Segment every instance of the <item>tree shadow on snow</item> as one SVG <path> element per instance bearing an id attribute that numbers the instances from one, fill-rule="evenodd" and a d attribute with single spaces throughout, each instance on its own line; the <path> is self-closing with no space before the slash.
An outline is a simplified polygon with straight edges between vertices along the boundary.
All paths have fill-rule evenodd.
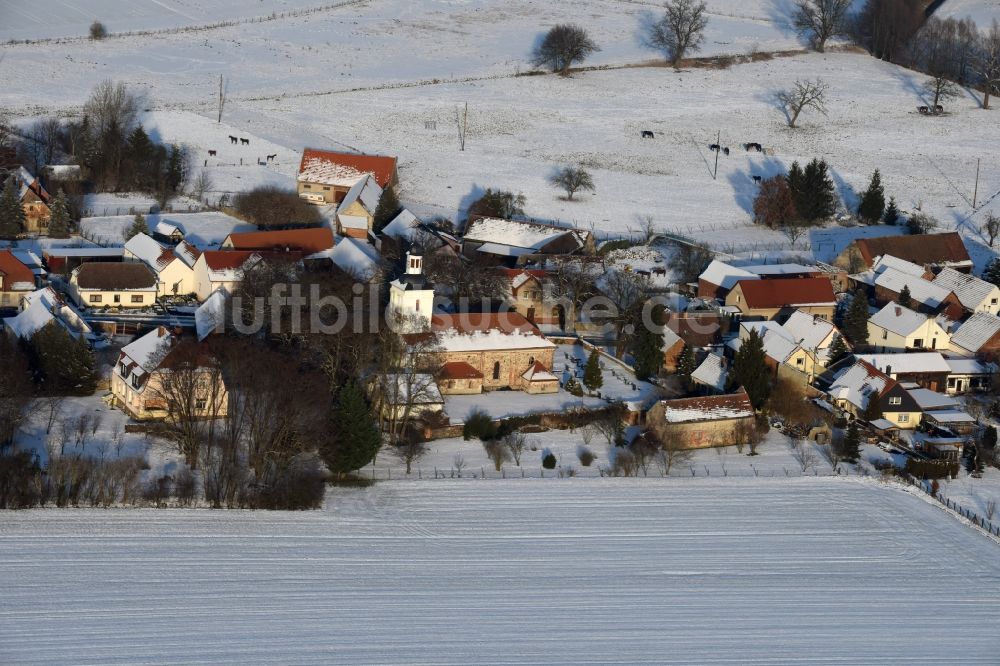
<path id="1" fill-rule="evenodd" d="M 783 175 L 787 173 L 787 169 L 782 161 L 769 157 L 758 159 L 748 156 L 747 160 L 749 167 L 749 171 L 733 171 L 726 177 L 733 190 L 735 203 L 749 215 L 753 216 L 753 202 L 759 190 L 760 185 L 753 181 L 752 176 L 760 176 L 762 181 L 777 175 Z"/>
<path id="2" fill-rule="evenodd" d="M 656 52 L 663 58 L 668 57 L 662 48 L 654 44 L 651 38 L 656 25 L 662 17 L 650 10 L 644 10 L 638 13 L 636 27 L 634 35 L 637 45 L 644 49 Z"/>
<path id="3" fill-rule="evenodd" d="M 762 7 L 773 26 L 785 37 L 796 37 L 801 46 L 805 47 L 809 47 L 809 41 L 801 36 L 795 28 L 791 20 L 795 7 L 795 3 L 791 0 L 771 0 L 771 2 L 763 3 Z"/>
<path id="4" fill-rule="evenodd" d="M 485 188 L 473 183 L 471 190 L 460 200 L 453 222 L 456 230 L 462 228 L 466 225 L 468 217 L 468 210 L 470 206 L 482 197 L 486 192 Z"/>
<path id="5" fill-rule="evenodd" d="M 829 172 L 837 190 L 841 200 L 849 212 L 856 211 L 860 200 L 860 196 L 853 186 L 844 179 L 836 169 L 830 167 Z"/>
<path id="6" fill-rule="evenodd" d="M 899 82 L 904 90 L 915 96 L 919 101 L 921 105 L 926 106 L 930 105 L 924 89 L 918 82 L 916 78 L 901 68 L 892 68 L 891 73 Z"/>

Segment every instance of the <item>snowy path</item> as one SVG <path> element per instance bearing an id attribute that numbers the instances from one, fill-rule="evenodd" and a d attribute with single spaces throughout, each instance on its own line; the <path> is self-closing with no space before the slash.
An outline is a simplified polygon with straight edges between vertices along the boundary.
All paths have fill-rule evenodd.
<path id="1" fill-rule="evenodd" d="M 811 478 L 770 480 L 534 480 L 510 482 L 457 481 L 381 485 L 369 490 L 332 492 L 326 511 L 294 514 L 196 511 L 36 511 L 0 514 L 0 663 L 186 663 L 596 664 L 625 663 L 993 664 L 1000 647 L 994 619 L 1000 609 L 1000 559 L 996 544 L 915 497 L 869 484 L 838 479 Z"/>

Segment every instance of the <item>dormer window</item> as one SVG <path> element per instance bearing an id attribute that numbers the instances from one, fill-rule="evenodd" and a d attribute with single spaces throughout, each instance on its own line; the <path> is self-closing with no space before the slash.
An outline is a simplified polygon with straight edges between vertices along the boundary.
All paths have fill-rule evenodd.
<path id="1" fill-rule="evenodd" d="M 889 398 L 889 404 L 894 406 L 898 406 L 901 405 L 901 397 L 897 396 L 893 396 Z"/>
<path id="2" fill-rule="evenodd" d="M 133 387 L 135 388 L 139 388 L 139 378 L 137 375 L 133 375 L 131 381 Z"/>

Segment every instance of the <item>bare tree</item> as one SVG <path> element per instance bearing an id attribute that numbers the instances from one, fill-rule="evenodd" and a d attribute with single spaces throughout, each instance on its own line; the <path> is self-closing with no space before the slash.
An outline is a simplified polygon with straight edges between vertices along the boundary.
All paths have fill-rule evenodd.
<path id="1" fill-rule="evenodd" d="M 11 122 L 11 113 L 5 109 L 0 109 L 0 148 L 7 146 L 13 134 L 13 126 Z"/>
<path id="2" fill-rule="evenodd" d="M 116 419 L 112 425 L 111 434 L 111 443 L 115 450 L 116 457 L 120 458 L 124 442 L 124 430 L 121 422 Z"/>
<path id="3" fill-rule="evenodd" d="M 550 68 L 554 72 L 566 77 L 573 63 L 584 61 L 590 54 L 601 50 L 582 27 L 568 24 L 560 24 L 551 28 L 542 41 L 536 48 L 533 55 L 533 64 Z"/>
<path id="4" fill-rule="evenodd" d="M 612 463 L 612 472 L 614 476 L 632 477 L 637 475 L 639 468 L 634 454 L 630 449 L 619 447 L 614 447 L 608 456 Z"/>
<path id="5" fill-rule="evenodd" d="M 490 440 L 482 443 L 488 457 L 493 463 L 496 471 L 501 471 L 503 464 L 511 459 L 511 451 L 502 440 Z"/>
<path id="6" fill-rule="evenodd" d="M 139 101 L 126 87 L 122 82 L 116 83 L 107 78 L 96 86 L 84 106 L 84 113 L 97 136 L 105 136 L 112 132 L 119 134 L 124 137 L 136 124 L 139 111 Z"/>
<path id="7" fill-rule="evenodd" d="M 556 266 L 550 273 L 554 295 L 558 302 L 557 307 L 562 307 L 562 317 L 566 322 L 561 322 L 564 330 L 573 330 L 580 310 L 586 301 L 593 296 L 596 290 L 595 281 L 602 271 L 599 265 L 585 263 L 573 258 L 563 258 L 556 261 Z"/>
<path id="8" fill-rule="evenodd" d="M 799 465 L 802 472 L 806 472 L 809 467 L 815 467 L 818 462 L 816 454 L 812 445 L 804 440 L 796 438 L 792 441 L 790 445 L 792 457 Z"/>
<path id="9" fill-rule="evenodd" d="M 704 39 L 704 32 L 708 22 L 706 3 L 693 0 L 672 0 L 667 3 L 664 16 L 650 26 L 648 40 L 650 45 L 664 52 L 671 65 L 676 68 L 687 53 L 699 51 Z"/>
<path id="10" fill-rule="evenodd" d="M 801 112 L 808 107 L 826 115 L 825 96 L 829 86 L 819 78 L 814 81 L 806 80 L 796 80 L 790 89 L 778 93 L 777 98 L 784 105 L 788 118 L 788 127 L 794 128 Z"/>
<path id="11" fill-rule="evenodd" d="M 650 277 L 634 271 L 617 269 L 606 271 L 602 293 L 611 301 L 611 307 L 605 314 L 605 320 L 614 328 L 615 356 L 622 359 L 631 339 L 628 327 L 639 321 L 644 302 L 651 289 Z"/>
<path id="12" fill-rule="evenodd" d="M 974 71 L 981 77 L 984 92 L 983 109 L 988 109 L 991 94 L 1000 94 L 1000 22 L 994 18 L 990 29 L 980 35 L 973 62 Z M 0 145 L 2 145 L 2 137 L 0 137 Z"/>
<path id="13" fill-rule="evenodd" d="M 466 462 L 463 455 L 460 452 L 453 457 L 452 465 L 460 479 L 462 475 L 462 471 L 466 465 Z"/>
<path id="14" fill-rule="evenodd" d="M 520 461 L 523 453 L 527 447 L 527 437 L 522 433 L 517 431 L 513 431 L 503 436 L 501 441 L 507 448 L 510 453 L 511 458 L 516 466 L 520 466 Z"/>
<path id="15" fill-rule="evenodd" d="M 585 425 L 584 427 L 580 429 L 580 435 L 585 447 L 589 449 L 593 439 L 595 433 L 593 427 L 589 425 Z"/>
<path id="16" fill-rule="evenodd" d="M 405 464 L 405 474 L 410 475 L 412 468 L 412 464 L 421 458 L 426 452 L 426 447 L 424 443 L 418 439 L 410 437 L 397 444 L 394 448 L 396 454 Z"/>
<path id="17" fill-rule="evenodd" d="M 793 15 L 793 24 L 800 35 L 806 37 L 814 49 L 819 52 L 823 52 L 827 41 L 831 38 L 843 34 L 846 30 L 847 16 L 852 4 L 851 0 L 797 0 Z"/>
<path id="18" fill-rule="evenodd" d="M 759 432 L 752 420 L 742 420 L 734 426 L 733 433 L 733 441 L 737 448 L 738 452 L 742 453 L 745 447 L 752 447 L 760 438 Z"/>
<path id="19" fill-rule="evenodd" d="M 587 170 L 577 167 L 567 166 L 559 169 L 552 175 L 548 179 L 550 184 L 565 191 L 567 195 L 567 200 L 572 200 L 575 193 L 580 190 L 593 191 L 595 188 L 592 178 Z"/>
<path id="20" fill-rule="evenodd" d="M 991 211 L 987 214 L 980 231 L 987 237 L 989 246 L 993 247 L 995 239 L 1000 233 L 1000 218 Z"/>
<path id="21" fill-rule="evenodd" d="M 66 398 L 66 396 L 56 395 L 46 396 L 40 399 L 46 415 L 46 434 L 49 434 L 62 413 Z"/>
<path id="22" fill-rule="evenodd" d="M 379 428 L 389 444 L 403 443 L 405 430 L 421 416 L 425 405 L 435 400 L 439 394 L 433 374 L 438 368 L 438 354 L 439 346 L 436 336 L 429 332 L 401 334 L 391 330 L 388 326 L 383 326 L 378 338 L 376 364 L 372 374 L 370 390 L 373 402 L 373 409 L 377 416 Z M 420 323 L 414 320 L 410 325 L 416 327 Z M 409 325 L 404 321 L 403 329 Z"/>
<path id="23" fill-rule="evenodd" d="M 90 429 L 90 425 L 91 419 L 89 414 L 84 413 L 79 415 L 74 421 L 74 444 L 78 450 L 83 451 L 86 445 L 87 435 Z"/>
<path id="24" fill-rule="evenodd" d="M 51 164 L 58 149 L 62 138 L 62 127 L 60 121 L 55 118 L 44 118 L 35 122 L 32 126 L 29 133 L 30 139 L 36 143 L 38 149 L 37 154 L 41 163 L 36 165 L 36 169 L 43 164 Z"/>
<path id="25" fill-rule="evenodd" d="M 686 447 L 682 433 L 672 430 L 662 430 L 658 435 L 660 446 L 657 461 L 663 475 L 668 476 L 674 467 L 690 462 L 694 456 L 694 451 Z"/>
<path id="26" fill-rule="evenodd" d="M 947 77 L 947 74 L 941 73 L 932 75 L 924 84 L 924 89 L 932 99 L 931 105 L 937 107 L 942 100 L 954 98 L 959 95 L 959 89 L 957 85 Z"/>
<path id="27" fill-rule="evenodd" d="M 623 403 L 618 402 L 611 405 L 606 409 L 599 413 L 596 418 L 592 421 L 591 426 L 606 439 L 609 446 L 616 443 L 623 431 L 623 421 L 625 413 L 625 407 Z"/>
<path id="28" fill-rule="evenodd" d="M 807 225 L 801 220 L 797 218 L 793 218 L 786 221 L 786 222 L 781 228 L 782 233 L 788 238 L 792 249 L 794 249 L 797 242 L 807 230 Z"/>
<path id="29" fill-rule="evenodd" d="M 206 194 L 213 189 L 214 185 L 210 175 L 206 169 L 201 169 L 191 184 L 191 196 L 202 203 Z"/>
<path id="30" fill-rule="evenodd" d="M 653 433 L 644 433 L 635 439 L 628 448 L 633 455 L 638 469 L 642 471 L 643 476 L 648 476 L 649 467 L 660 452 L 660 442 Z"/>

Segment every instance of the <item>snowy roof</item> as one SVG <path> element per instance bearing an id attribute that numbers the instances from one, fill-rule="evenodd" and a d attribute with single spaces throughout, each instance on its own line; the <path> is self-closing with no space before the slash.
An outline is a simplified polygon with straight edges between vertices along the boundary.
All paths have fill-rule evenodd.
<path id="1" fill-rule="evenodd" d="M 48 258 L 55 257 L 61 258 L 78 257 L 118 257 L 123 256 L 125 249 L 122 247 L 95 247 L 48 247 L 43 250 L 43 255 Z"/>
<path id="2" fill-rule="evenodd" d="M 728 374 L 723 357 L 716 354 L 709 354 L 695 370 L 691 375 L 692 380 L 696 382 L 713 388 L 718 391 L 724 390 L 726 385 Z"/>
<path id="3" fill-rule="evenodd" d="M 936 308 L 942 304 L 951 292 L 951 290 L 917 276 L 905 273 L 893 267 L 888 267 L 875 278 L 874 285 L 888 289 L 897 294 L 902 293 L 904 287 L 908 288 L 913 301 L 924 305 L 930 308 Z"/>
<path id="4" fill-rule="evenodd" d="M 397 161 L 395 157 L 326 151 L 306 148 L 303 152 L 297 181 L 347 187 L 351 187 L 367 175 L 373 175 L 379 185 L 383 187 L 392 181 L 395 174 Z"/>
<path id="5" fill-rule="evenodd" d="M 680 423 L 702 421 L 712 421 L 754 417 L 754 412 L 746 392 L 741 392 L 733 394 L 668 400 L 661 401 L 664 408 L 664 420 L 669 423 Z"/>
<path id="6" fill-rule="evenodd" d="M 664 343 L 663 348 L 665 350 L 669 350 L 679 343 L 683 343 L 683 340 L 679 334 L 671 328 L 664 326 L 663 335 L 663 339 Z"/>
<path id="7" fill-rule="evenodd" d="M 548 371 L 544 367 L 539 361 L 535 361 L 535 363 L 526 370 L 521 376 L 524 379 L 530 382 L 533 381 L 551 381 L 559 379 L 555 375 Z"/>
<path id="8" fill-rule="evenodd" d="M 382 229 L 383 234 L 399 239 L 413 240 L 419 226 L 420 222 L 410 211 L 405 208 Z"/>
<path id="9" fill-rule="evenodd" d="M 480 218 L 467 225 L 464 235 L 466 240 L 537 251 L 553 241 L 563 236 L 570 235 L 575 239 L 578 249 L 583 246 L 590 232 L 573 228 L 561 227 L 531 222 L 517 221 L 498 218 Z M 503 252 L 490 252 L 498 255 Z M 481 248 L 480 251 L 490 251 Z"/>
<path id="10" fill-rule="evenodd" d="M 162 269 L 164 264 L 161 260 L 167 248 L 145 233 L 139 233 L 127 241 L 124 247 L 126 252 L 138 259 L 157 272 Z"/>
<path id="11" fill-rule="evenodd" d="M 947 361 L 939 352 L 915 352 L 910 353 L 856 354 L 855 359 L 865 361 L 888 375 L 901 374 L 928 373 L 947 373 L 951 371 Z"/>
<path id="12" fill-rule="evenodd" d="M 510 245 L 488 242 L 475 249 L 479 252 L 501 256 L 516 257 L 532 254 L 533 249 L 529 248 L 524 248 Z"/>
<path id="13" fill-rule="evenodd" d="M 464 352 L 523 349 L 554 348 L 555 344 L 541 336 L 530 332 L 526 333 L 516 330 L 509 332 L 493 329 L 486 331 L 474 331 L 467 333 L 453 329 L 440 332 L 438 336 L 438 340 L 441 350 L 445 352 Z"/>
<path id="14" fill-rule="evenodd" d="M 902 336 L 908 336 L 917 330 L 926 323 L 928 317 L 896 303 L 890 302 L 883 307 L 880 311 L 870 317 L 870 323 Z"/>
<path id="15" fill-rule="evenodd" d="M 836 327 L 829 321 L 797 309 L 781 326 L 784 332 L 792 339 L 800 342 L 803 347 L 813 349 L 831 344 Z"/>
<path id="16" fill-rule="evenodd" d="M 220 288 L 213 292 L 198 307 L 195 311 L 195 326 L 198 341 L 203 340 L 224 324 L 224 310 L 226 302 L 226 292 Z"/>
<path id="17" fill-rule="evenodd" d="M 997 365 L 993 363 L 983 363 L 975 359 L 969 358 L 950 358 L 945 360 L 950 369 L 951 374 L 958 375 L 968 375 L 991 374 L 997 372 Z"/>
<path id="18" fill-rule="evenodd" d="M 369 214 L 374 214 L 383 191 L 372 176 L 365 176 L 353 185 L 338 207 L 338 216 L 341 215 L 340 211 L 346 211 L 348 207 L 357 202 L 361 204 Z"/>
<path id="19" fill-rule="evenodd" d="M 891 380 L 884 374 L 866 362 L 859 361 L 840 373 L 834 380 L 827 392 L 835 399 L 844 400 L 860 409 L 864 409 L 872 392 L 877 391 L 882 392 Z"/>
<path id="20" fill-rule="evenodd" d="M 890 421 L 884 418 L 879 418 L 873 420 L 869 422 L 870 425 L 879 430 L 889 430 L 896 429 L 899 427 Z"/>
<path id="21" fill-rule="evenodd" d="M 154 227 L 154 232 L 167 237 L 177 234 L 183 235 L 183 230 L 176 225 L 166 221 L 158 221 Z"/>
<path id="22" fill-rule="evenodd" d="M 121 354 L 147 372 L 155 370 L 172 343 L 172 337 L 166 329 L 160 326 L 122 348 Z"/>
<path id="23" fill-rule="evenodd" d="M 976 312 L 970 318 L 960 325 L 951 338 L 951 344 L 973 353 L 977 352 L 980 348 L 1000 332 L 1000 317 L 982 312 Z"/>
<path id="24" fill-rule="evenodd" d="M 814 266 L 809 266 L 793 263 L 784 263 L 780 264 L 772 264 L 741 266 L 740 269 L 759 276 L 792 275 L 812 275 L 821 273 L 820 269 Z"/>
<path id="25" fill-rule="evenodd" d="M 378 269 L 380 257 L 375 249 L 366 243 L 349 237 L 344 237 L 338 241 L 332 250 L 327 251 L 327 255 L 336 266 L 353 276 L 361 276 L 367 279 Z"/>
<path id="26" fill-rule="evenodd" d="M 990 297 L 997 297 L 1000 290 L 994 285 L 975 276 L 960 272 L 947 266 L 934 278 L 933 283 L 956 294 L 964 307 L 970 310 L 974 310 Z"/>
<path id="27" fill-rule="evenodd" d="M 876 259 L 870 271 L 876 275 L 879 275 L 891 268 L 908 275 L 916 276 L 922 278 L 926 272 L 924 267 L 909 261 L 890 255 L 882 255 Z"/>
<path id="28" fill-rule="evenodd" d="M 954 408 L 959 405 L 959 401 L 952 397 L 924 388 L 908 389 L 909 395 L 913 398 L 922 410 L 930 410 L 950 408 Z"/>
<path id="29" fill-rule="evenodd" d="M 932 411 L 926 414 L 927 418 L 939 423 L 948 423 L 952 424 L 961 423 L 975 423 L 976 419 L 966 412 L 959 409 L 943 409 Z M 943 449 L 949 445 L 935 445 L 939 449 Z"/>
<path id="30" fill-rule="evenodd" d="M 712 260 L 699 277 L 699 279 L 728 290 L 733 288 L 738 281 L 746 279 L 759 279 L 758 275 L 744 268 L 739 268 L 718 260 Z"/>
<path id="31" fill-rule="evenodd" d="M 16 316 L 4 319 L 5 326 L 14 334 L 24 339 L 28 339 L 36 332 L 49 323 L 55 321 L 76 339 L 81 333 L 88 334 L 92 332 L 91 328 L 77 311 L 64 301 L 62 297 L 49 286 L 24 296 L 22 309 Z"/>
<path id="32" fill-rule="evenodd" d="M 174 249 L 174 255 L 180 259 L 186 266 L 193 268 L 197 260 L 201 253 L 197 248 L 190 244 L 186 240 L 180 242 Z"/>
<path id="33" fill-rule="evenodd" d="M 198 259 L 205 263 L 209 280 L 213 282 L 230 282 L 239 279 L 242 270 L 246 267 L 252 266 L 262 259 L 260 253 L 250 251 L 230 250 L 213 250 L 203 252 Z"/>

